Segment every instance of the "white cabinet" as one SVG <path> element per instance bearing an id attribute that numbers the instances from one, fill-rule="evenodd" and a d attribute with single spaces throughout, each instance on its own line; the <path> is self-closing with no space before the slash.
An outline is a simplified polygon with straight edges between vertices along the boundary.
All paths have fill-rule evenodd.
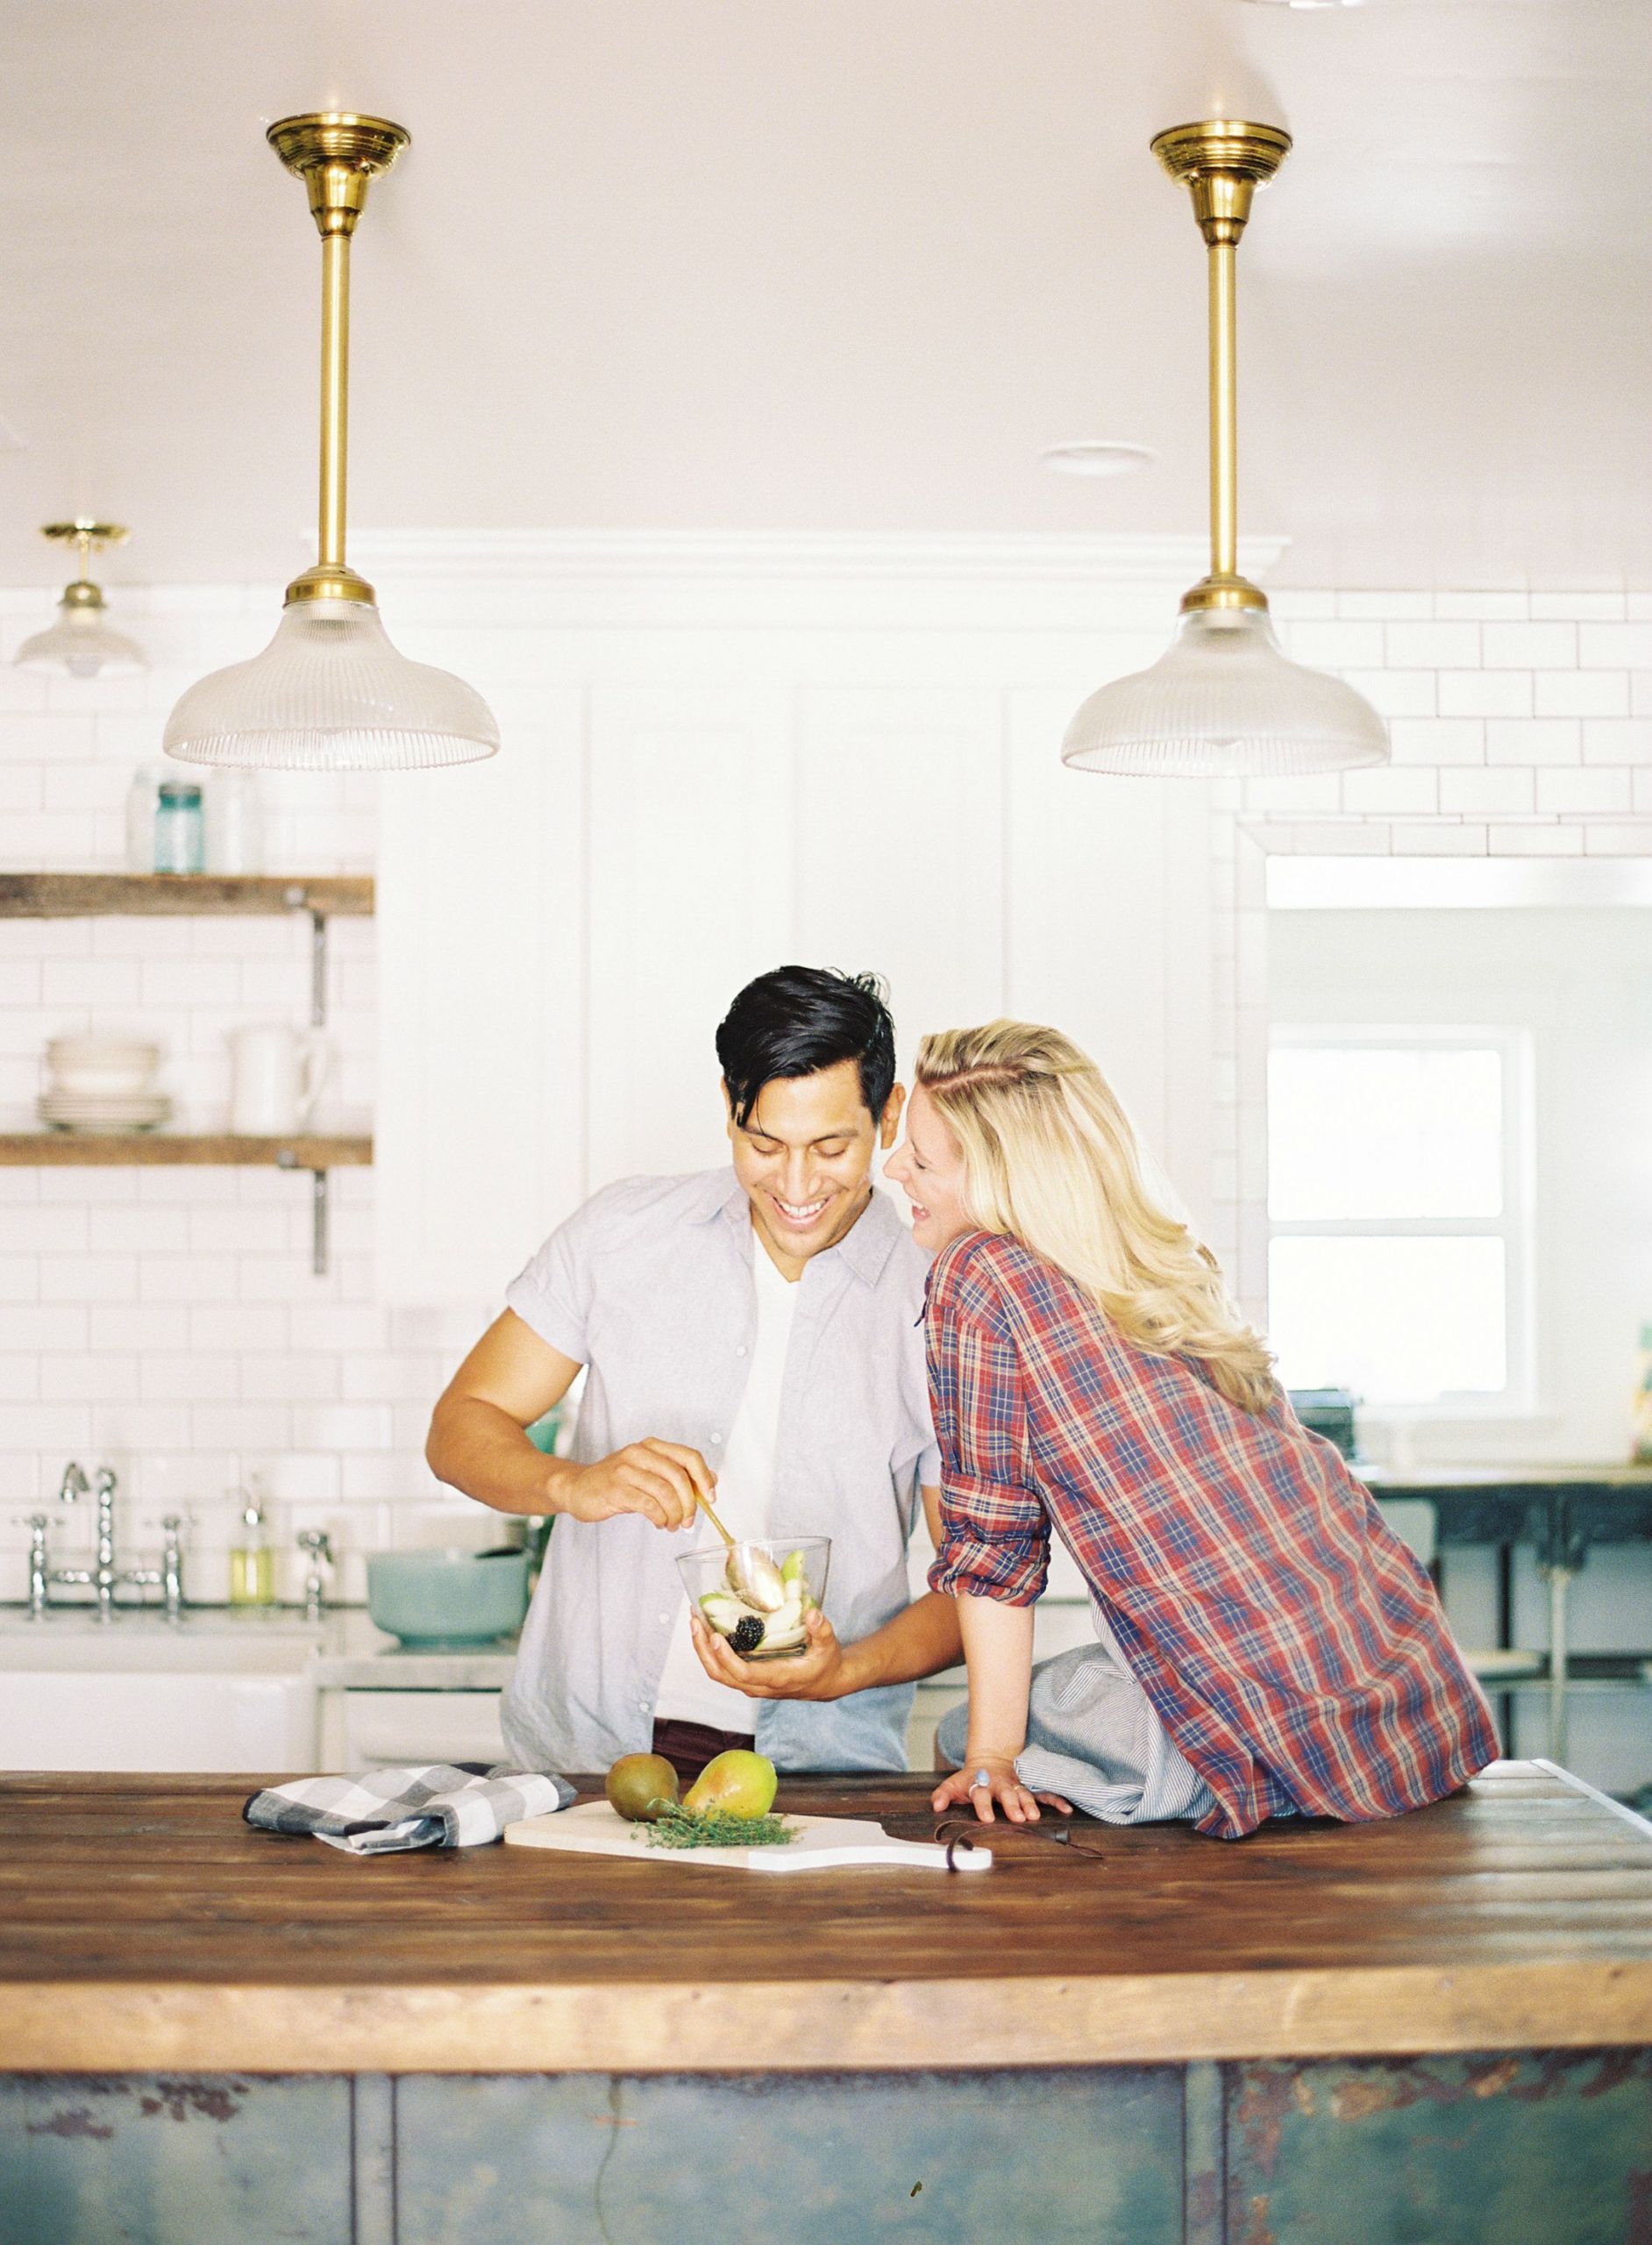
<path id="1" fill-rule="evenodd" d="M 321 1728 L 324 1767 L 345 1771 L 414 1764 L 474 1762 L 498 1764 L 508 1759 L 500 1728 L 498 1692 L 459 1690 L 416 1691 L 332 1689 L 323 1691 Z"/>

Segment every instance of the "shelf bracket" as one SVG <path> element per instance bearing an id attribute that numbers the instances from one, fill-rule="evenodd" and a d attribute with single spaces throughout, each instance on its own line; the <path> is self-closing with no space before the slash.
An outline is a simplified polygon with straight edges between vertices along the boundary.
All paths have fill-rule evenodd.
<path id="1" fill-rule="evenodd" d="M 325 1025 L 327 1012 L 328 984 L 328 931 L 327 915 L 310 906 L 309 911 L 311 925 L 311 1024 L 318 1029 Z"/>
<path id="2" fill-rule="evenodd" d="M 330 1199 L 330 1180 L 328 1170 L 317 1167 L 311 1170 L 312 1193 L 312 1272 L 317 1277 L 326 1276 L 328 1266 Z M 286 1171 L 294 1171 L 302 1165 L 291 1149 L 282 1149 L 276 1156 L 276 1166 Z"/>

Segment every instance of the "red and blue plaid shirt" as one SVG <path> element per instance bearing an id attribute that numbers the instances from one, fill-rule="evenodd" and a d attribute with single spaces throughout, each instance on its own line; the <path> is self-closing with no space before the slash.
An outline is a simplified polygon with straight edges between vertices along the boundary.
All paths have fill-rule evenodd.
<path id="1" fill-rule="evenodd" d="M 1499 1754 L 1487 1703 L 1457 1653 L 1430 1580 L 1334 1448 L 1302 1428 L 1285 1397 L 1254 1415 L 1227 1401 L 1191 1359 L 1154 1355 L 1129 1342 L 1074 1281 L 1010 1237 L 972 1233 L 952 1243 L 932 1266 L 925 1313 L 931 1398 L 942 1460 L 943 1547 L 929 1579 L 933 1589 L 1029 1605 L 1045 1586 L 1051 1525 L 1067 1545 L 1172 1743 L 1210 1788 L 1219 1805 L 1198 1828 L 1222 1837 L 1242 1837 L 1271 1814 L 1292 1812 L 1353 1821 L 1386 1817 L 1449 1794 Z"/>

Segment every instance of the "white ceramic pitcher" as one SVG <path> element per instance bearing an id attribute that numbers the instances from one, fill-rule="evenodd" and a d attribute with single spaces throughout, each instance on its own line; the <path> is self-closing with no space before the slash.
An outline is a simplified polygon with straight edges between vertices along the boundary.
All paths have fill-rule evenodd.
<path id="1" fill-rule="evenodd" d="M 329 1073 L 332 1053 L 328 1039 L 318 1031 L 296 1030 L 283 1023 L 251 1026 L 231 1033 L 231 1130 L 237 1134 L 270 1137 L 291 1133 L 307 1126 Z"/>

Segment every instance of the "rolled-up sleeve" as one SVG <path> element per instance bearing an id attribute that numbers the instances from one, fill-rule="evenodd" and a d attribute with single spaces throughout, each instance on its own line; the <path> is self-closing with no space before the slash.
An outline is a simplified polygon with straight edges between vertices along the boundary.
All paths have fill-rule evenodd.
<path id="1" fill-rule="evenodd" d="M 1028 1477 L 1025 1408 L 1018 1356 L 1012 1339 L 991 1319 L 971 1312 L 944 1279 L 932 1290 L 925 1317 L 932 1406 L 941 1464 L 942 1545 L 928 1579 L 932 1589 L 949 1594 L 982 1596 L 1018 1606 L 1030 1605 L 1043 1593 L 1048 1572 L 1050 1522 L 1041 1498 Z"/>
<path id="2" fill-rule="evenodd" d="M 575 1212 L 547 1238 L 506 1290 L 506 1304 L 548 1345 L 577 1364 L 587 1362 L 589 1351 L 588 1327 L 592 1293 L 592 1238 L 600 1208 L 594 1201 Z"/>

